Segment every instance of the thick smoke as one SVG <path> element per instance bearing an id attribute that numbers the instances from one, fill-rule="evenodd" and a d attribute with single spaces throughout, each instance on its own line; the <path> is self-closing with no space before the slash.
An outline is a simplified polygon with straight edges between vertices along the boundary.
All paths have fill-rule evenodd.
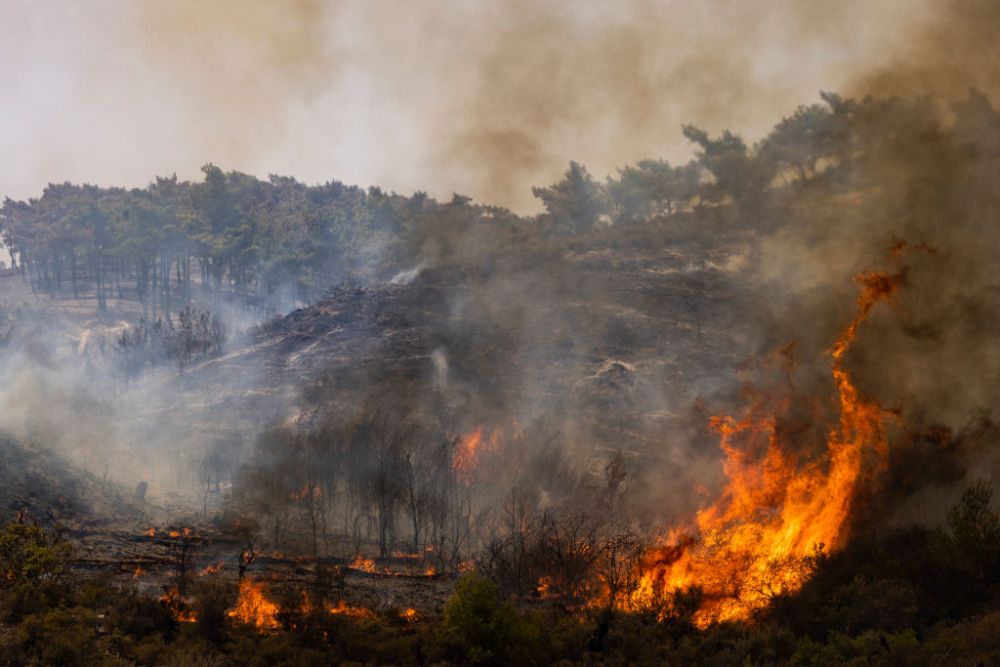
<path id="1" fill-rule="evenodd" d="M 184 2 L 167 4 L 145 1 L 130 3 L 103 2 L 86 7 L 16 2 L 5 14 L 0 54 L 7 83 L 0 94 L 10 119 L 3 129 L 9 170 L 2 172 L 7 194 L 24 198 L 60 180 L 142 186 L 152 173 L 193 177 L 206 161 L 257 174 L 289 173 L 312 182 L 333 178 L 406 191 L 425 189 L 442 198 L 457 190 L 481 201 L 535 211 L 529 187 L 553 181 L 571 159 L 583 161 L 598 176 L 641 158 L 664 155 L 679 162 L 691 154 L 677 131 L 682 123 L 697 122 L 713 131 L 729 129 L 761 137 L 778 115 L 813 98 L 818 88 L 843 90 L 853 75 L 885 62 L 911 40 L 914 28 L 936 20 L 931 3 L 896 0 L 828 3 L 748 2 L 502 3 L 488 6 L 466 0 L 413 4 L 358 2 Z"/>

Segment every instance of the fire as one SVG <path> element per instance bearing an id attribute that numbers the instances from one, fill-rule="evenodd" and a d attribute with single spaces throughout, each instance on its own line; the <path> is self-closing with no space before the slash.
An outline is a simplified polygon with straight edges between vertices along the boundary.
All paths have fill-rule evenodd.
<path id="1" fill-rule="evenodd" d="M 305 616 L 310 614 L 314 611 L 314 607 L 306 591 L 302 591 L 302 604 L 300 605 L 299 612 Z"/>
<path id="2" fill-rule="evenodd" d="M 266 582 L 255 582 L 249 579 L 245 579 L 240 582 L 239 594 L 234 608 L 227 612 L 228 616 L 240 622 L 255 625 L 259 630 L 273 629 L 279 626 L 277 616 L 279 609 L 278 605 L 269 599 L 269 592 Z"/>
<path id="3" fill-rule="evenodd" d="M 408 622 L 413 623 L 419 621 L 419 614 L 414 608 L 410 607 L 405 610 L 401 613 L 401 617 Z"/>
<path id="4" fill-rule="evenodd" d="M 889 299 L 902 283 L 902 276 L 875 272 L 859 274 L 855 279 L 860 287 L 856 315 L 838 337 L 831 350 L 833 379 L 836 387 L 839 417 L 828 433 L 824 456 L 815 461 L 803 461 L 785 447 L 777 424 L 778 411 L 761 404 L 753 407 L 745 418 L 713 417 L 709 425 L 718 433 L 725 456 L 724 471 L 728 482 L 718 501 L 695 514 L 693 530 L 674 529 L 661 544 L 645 554 L 640 585 L 630 601 L 633 605 L 644 606 L 695 586 L 702 590 L 703 603 L 694 620 L 701 628 L 715 621 L 745 618 L 750 612 L 763 606 L 776 595 L 800 589 L 809 573 L 809 559 L 820 551 L 842 546 L 854 494 L 862 484 L 885 469 L 888 445 L 883 425 L 888 413 L 874 400 L 860 395 L 843 364 L 845 354 L 875 303 Z"/>
<path id="5" fill-rule="evenodd" d="M 360 555 L 357 555 L 353 562 L 348 565 L 349 568 L 362 571 L 369 573 L 375 573 L 376 570 L 374 560 L 370 559 L 367 559 Z"/>
<path id="6" fill-rule="evenodd" d="M 495 450 L 501 435 L 500 429 L 496 428 L 491 430 L 488 435 L 484 435 L 484 426 L 478 426 L 467 434 L 460 436 L 457 448 L 453 455 L 452 468 L 455 474 L 465 483 L 469 483 L 477 467 L 482 453 Z"/>
<path id="7" fill-rule="evenodd" d="M 316 500 L 322 496 L 322 492 L 318 483 L 310 481 L 307 481 L 301 490 L 297 491 L 292 491 L 290 495 L 291 500 L 295 502 L 299 502 L 307 499 Z"/>
<path id="8" fill-rule="evenodd" d="M 328 613 L 335 615 L 343 615 L 367 618 L 373 618 L 374 614 L 371 610 L 361 607 L 353 607 L 348 605 L 344 600 L 340 600 L 336 605 L 332 606 L 327 609 Z"/>
<path id="9" fill-rule="evenodd" d="M 155 537 L 156 533 L 156 531 L 155 527 L 152 527 L 147 530 L 146 530 L 144 534 L 149 537 Z"/>
<path id="10" fill-rule="evenodd" d="M 537 594 L 540 599 L 550 599 L 555 597 L 551 590 L 553 581 L 551 576 L 543 576 L 538 580 L 537 589 Z"/>
<path id="11" fill-rule="evenodd" d="M 184 601 L 176 587 L 167 590 L 160 598 L 160 603 L 167 607 L 174 619 L 180 622 L 197 622 L 197 614 L 194 610 L 186 609 Z"/>
<path id="12" fill-rule="evenodd" d="M 218 562 L 216 563 L 210 564 L 200 571 L 198 576 L 203 576 L 217 573 L 222 570 L 224 566 L 224 562 Z"/>
<path id="13" fill-rule="evenodd" d="M 185 527 L 180 530 L 174 529 L 169 530 L 167 534 L 171 538 L 179 538 L 190 539 L 196 536 L 195 532 L 190 528 Z M 147 531 L 147 535 L 155 535 L 155 529 L 149 529 L 154 532 Z"/>

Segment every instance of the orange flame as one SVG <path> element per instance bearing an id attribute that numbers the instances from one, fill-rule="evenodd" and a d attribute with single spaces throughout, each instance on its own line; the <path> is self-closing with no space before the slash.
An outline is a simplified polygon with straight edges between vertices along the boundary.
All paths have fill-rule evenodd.
<path id="1" fill-rule="evenodd" d="M 367 559 L 360 555 L 357 555 L 353 562 L 348 565 L 349 568 L 362 571 L 369 573 L 375 573 L 376 570 L 374 560 L 370 559 Z"/>
<path id="2" fill-rule="evenodd" d="M 551 599 L 555 596 L 551 589 L 553 582 L 552 577 L 548 576 L 543 576 L 538 580 L 537 589 L 537 594 L 540 599 Z"/>
<path id="3" fill-rule="evenodd" d="M 501 435 L 501 430 L 497 428 L 491 430 L 489 434 L 484 436 L 484 426 L 476 426 L 472 431 L 459 437 L 458 445 L 453 455 L 452 468 L 457 477 L 464 483 L 469 483 L 474 475 L 482 453 L 495 450 Z"/>
<path id="4" fill-rule="evenodd" d="M 224 566 L 224 562 L 218 562 L 216 563 L 210 564 L 200 571 L 198 576 L 203 576 L 217 573 L 222 570 Z"/>
<path id="5" fill-rule="evenodd" d="M 300 491 L 292 491 L 290 495 L 292 501 L 297 502 L 308 499 L 314 500 L 319 499 L 322 495 L 321 489 L 318 483 L 310 481 L 307 481 Z"/>
<path id="6" fill-rule="evenodd" d="M 366 608 L 349 606 L 344 600 L 340 600 L 336 605 L 332 606 L 327 609 L 328 613 L 335 615 L 344 615 L 358 617 L 373 618 L 375 613 Z"/>
<path id="7" fill-rule="evenodd" d="M 197 622 L 197 614 L 194 610 L 186 609 L 184 601 L 176 587 L 167 590 L 160 598 L 160 601 L 170 612 L 174 619 L 180 622 Z"/>
<path id="8" fill-rule="evenodd" d="M 153 537 L 156 535 L 156 531 L 155 527 L 152 527 L 147 530 L 146 530 L 144 534 L 149 537 Z"/>
<path id="9" fill-rule="evenodd" d="M 228 616 L 240 622 L 254 625 L 260 630 L 273 629 L 279 626 L 277 616 L 279 609 L 277 604 L 270 600 L 267 584 L 263 582 L 255 582 L 249 579 L 245 579 L 240 582 L 239 594 L 234 608 L 227 612 Z"/>
<path id="10" fill-rule="evenodd" d="M 191 528 L 185 527 L 180 530 L 174 529 L 169 530 L 167 534 L 171 538 L 179 538 L 190 539 L 196 536 L 196 534 Z M 155 535 L 154 529 L 150 529 L 150 531 L 147 531 L 147 535 Z"/>
<path id="11" fill-rule="evenodd" d="M 855 317 L 839 335 L 832 349 L 832 372 L 837 390 L 839 417 L 827 436 L 825 457 L 818 461 L 804 462 L 783 448 L 775 414 L 761 414 L 757 405 L 746 418 L 712 417 L 711 426 L 720 436 L 720 444 L 726 456 L 724 471 L 728 482 L 718 501 L 695 514 L 694 531 L 672 530 L 661 544 L 645 554 L 640 585 L 630 602 L 641 607 L 693 586 L 701 588 L 704 601 L 694 620 L 701 628 L 715 621 L 744 618 L 779 594 L 800 589 L 809 573 L 809 558 L 824 549 L 842 546 L 852 502 L 859 485 L 885 469 L 888 453 L 883 424 L 887 414 L 875 400 L 861 396 L 843 365 L 844 356 L 875 303 L 890 298 L 902 282 L 902 276 L 872 272 L 855 276 L 861 288 Z"/>

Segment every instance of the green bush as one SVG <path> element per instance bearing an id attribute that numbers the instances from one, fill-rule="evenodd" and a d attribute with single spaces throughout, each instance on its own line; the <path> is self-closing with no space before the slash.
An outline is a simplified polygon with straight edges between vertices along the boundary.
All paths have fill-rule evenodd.
<path id="1" fill-rule="evenodd" d="M 71 553 L 70 545 L 54 534 L 50 534 L 38 526 L 20 523 L 10 523 L 0 531 L 0 585 L 13 586 L 26 582 L 34 584 L 48 580 L 57 580 L 66 573 Z"/>
<path id="2" fill-rule="evenodd" d="M 499 598 L 497 587 L 491 580 L 470 573 L 459 581 L 454 593 L 446 604 L 439 632 L 442 643 L 451 659 L 469 664 L 484 665 L 531 663 L 540 657 L 537 651 L 539 643 L 538 627 L 523 620 L 511 604 Z"/>

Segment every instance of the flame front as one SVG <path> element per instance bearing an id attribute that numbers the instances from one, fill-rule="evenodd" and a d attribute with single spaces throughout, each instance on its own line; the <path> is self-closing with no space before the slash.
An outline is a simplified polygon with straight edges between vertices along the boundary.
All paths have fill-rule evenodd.
<path id="1" fill-rule="evenodd" d="M 277 617 L 279 606 L 270 599 L 267 585 L 263 582 L 255 582 L 245 578 L 240 583 L 238 597 L 234 608 L 227 612 L 229 617 L 241 622 L 254 625 L 261 630 L 279 628 Z"/>
<path id="2" fill-rule="evenodd" d="M 837 393 L 839 417 L 827 436 L 824 457 L 806 462 L 787 450 L 778 428 L 777 411 L 761 403 L 751 408 L 746 418 L 713 417 L 710 426 L 718 433 L 725 456 L 724 471 L 728 482 L 717 502 L 697 513 L 691 530 L 673 529 L 662 543 L 645 554 L 640 584 L 630 601 L 633 606 L 648 606 L 675 593 L 698 586 L 704 599 L 693 621 L 702 628 L 715 621 L 745 618 L 750 612 L 767 604 L 774 596 L 800 589 L 809 573 L 809 558 L 824 549 L 842 546 L 853 499 L 860 484 L 885 470 L 888 448 L 883 425 L 887 414 L 875 400 L 861 396 L 843 365 L 844 356 L 875 303 L 890 298 L 902 282 L 902 276 L 883 273 L 861 273 L 855 279 L 861 288 L 855 317 L 839 335 L 832 349 L 832 373 Z"/>

